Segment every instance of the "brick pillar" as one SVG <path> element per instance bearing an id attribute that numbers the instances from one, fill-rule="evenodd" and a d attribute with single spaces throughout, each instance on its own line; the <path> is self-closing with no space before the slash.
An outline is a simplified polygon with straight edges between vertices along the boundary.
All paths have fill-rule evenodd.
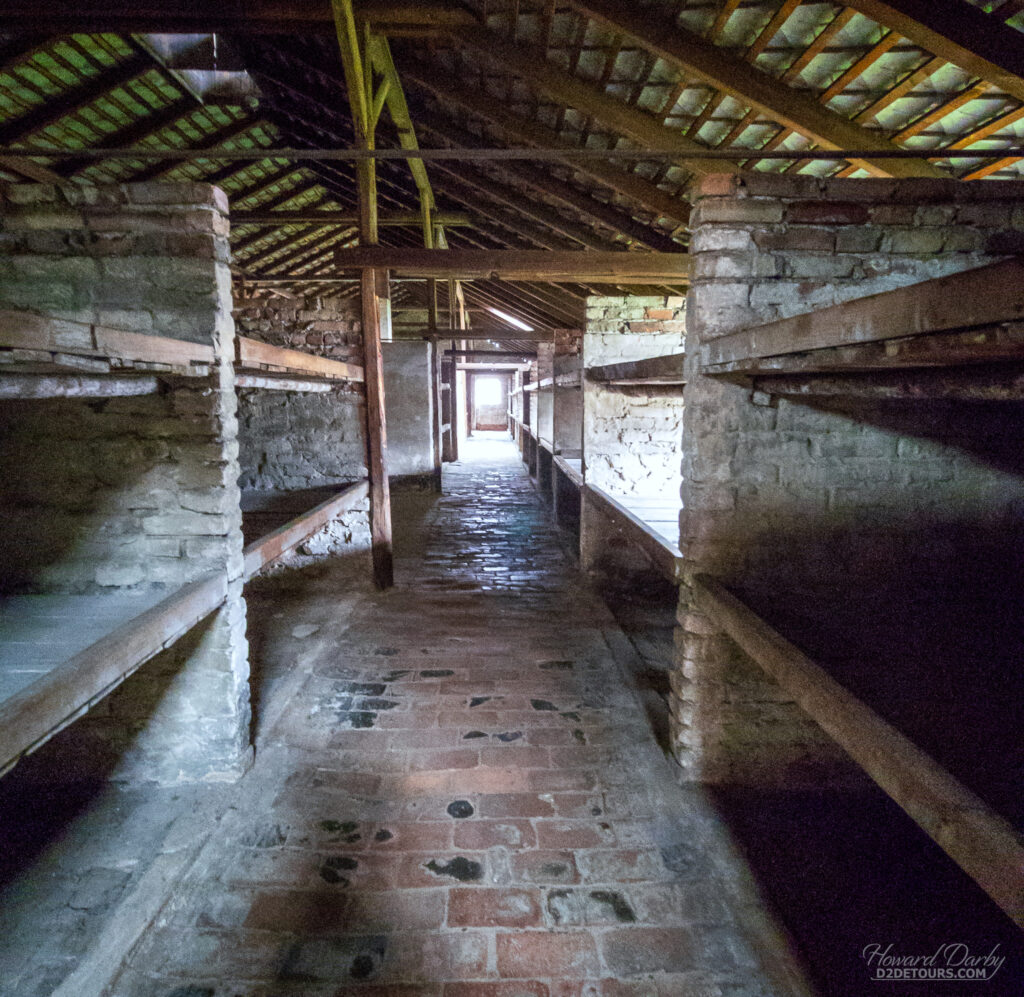
<path id="1" fill-rule="evenodd" d="M 942 580 L 1000 560 L 998 536 L 1019 535 L 1020 478 L 987 457 L 993 436 L 1016 429 L 1013 414 L 925 400 L 886 405 L 849 397 L 828 400 L 770 395 L 701 374 L 701 352 L 710 341 L 738 330 L 977 266 L 1022 241 L 1024 184 L 963 184 L 952 181 L 837 180 L 757 174 L 706 177 L 695 192 L 690 251 L 693 262 L 687 312 L 681 547 L 689 579 L 701 571 L 718 578 L 799 646 L 828 664 L 850 689 L 886 689 L 875 708 L 892 710 L 910 731 L 921 718 L 912 696 L 896 704 L 893 664 L 871 650 L 871 631 L 891 606 L 912 606 L 908 619 L 929 606 Z M 686 778 L 712 782 L 814 784 L 858 778 L 847 758 L 817 726 L 695 607 L 688 584 L 680 587 L 675 674 L 672 679 L 673 749 Z M 927 668 L 906 685 L 926 697 Z"/>
<path id="2" fill-rule="evenodd" d="M 214 347 L 215 359 L 205 376 L 180 376 L 156 368 L 161 384 L 158 394 L 103 400 L 12 401 L 4 406 L 4 462 L 0 469 L 0 510 L 11 555 L 2 580 L 7 591 L 101 595 L 115 601 L 134 594 L 155 600 L 211 572 L 226 575 L 228 592 L 225 605 L 141 669 L 57 737 L 53 747 L 62 757 L 62 776 L 106 774 L 122 780 L 170 783 L 235 778 L 250 757 L 248 665 L 242 580 L 242 548 L 236 406 L 232 364 L 234 349 L 226 197 L 209 185 L 154 183 L 105 187 L 14 185 L 0 189 L 5 239 L 0 255 L 0 307 L 29 309 L 51 317 L 101 325 L 140 336 L 160 336 Z"/>

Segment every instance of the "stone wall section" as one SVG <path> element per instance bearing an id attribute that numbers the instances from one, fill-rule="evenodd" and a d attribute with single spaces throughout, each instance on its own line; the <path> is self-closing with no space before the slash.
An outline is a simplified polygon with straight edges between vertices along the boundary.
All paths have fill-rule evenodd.
<path id="1" fill-rule="evenodd" d="M 624 389 L 603 387 L 595 382 L 584 381 L 583 445 L 586 481 L 616 495 L 656 495 L 679 489 L 679 450 L 682 420 L 682 396 L 653 393 L 649 388 Z M 675 296 L 627 297 L 588 297 L 583 345 L 584 368 L 682 352 L 684 339 L 684 300 Z"/>
<path id="2" fill-rule="evenodd" d="M 273 494 L 340 487 L 366 477 L 365 394 L 361 385 L 345 382 L 326 392 L 311 392 L 239 389 L 240 453 L 240 483 L 247 507 L 263 505 Z M 362 365 L 361 313 L 358 300 L 333 297 L 310 297 L 302 300 L 282 299 L 238 302 L 234 313 L 239 334 L 272 345 Z M 301 549 L 281 559 L 277 567 L 302 566 L 328 555 L 364 551 L 370 545 L 368 500 L 347 512 L 301 545 Z M 311 506 L 322 496 L 311 498 Z"/>
<path id="3" fill-rule="evenodd" d="M 61 735 L 68 773 L 100 773 L 124 779 L 168 783 L 236 777 L 248 757 L 248 664 L 241 577 L 242 557 L 236 406 L 231 365 L 234 353 L 226 197 L 209 185 L 156 183 L 106 187 L 34 185 L 0 186 L 0 308 L 28 309 L 45 315 L 214 346 L 216 361 L 206 378 L 162 377 L 160 394 L 97 400 L 11 401 L 1 409 L 3 442 L 0 470 L 0 515 L 6 558 L 3 583 L 5 590 L 57 594 L 172 590 L 214 571 L 227 574 L 228 601 L 191 634 L 152 661 Z"/>
<path id="4" fill-rule="evenodd" d="M 748 389 L 700 375 L 701 347 L 736 330 L 985 264 L 1024 247 L 1024 184 L 928 181 L 842 180 L 755 175 L 706 178 L 695 192 L 692 219 L 692 284 L 687 307 L 687 399 L 684 420 L 681 543 L 689 577 L 704 571 L 721 579 L 812 656 L 828 656 L 840 681 L 865 696 L 942 761 L 954 767 L 949 729 L 929 743 L 924 721 L 930 709 L 948 709 L 949 694 L 926 686 L 933 662 L 880 664 L 886 632 L 911 631 L 917 619 L 949 619 L 976 588 L 1001 592 L 1013 577 L 1005 550 L 1021 542 L 1022 479 L 1019 406 L 998 407 L 919 400 L 909 403 L 868 403 L 851 398 L 819 403 L 753 396 Z M 681 586 L 676 668 L 672 681 L 673 749 L 686 778 L 715 782 L 817 783 L 859 778 L 828 738 L 695 607 L 688 584 Z"/>

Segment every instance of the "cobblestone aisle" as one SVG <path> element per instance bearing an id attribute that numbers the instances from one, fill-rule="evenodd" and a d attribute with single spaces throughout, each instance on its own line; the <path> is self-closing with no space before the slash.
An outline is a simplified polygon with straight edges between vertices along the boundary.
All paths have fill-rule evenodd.
<path id="1" fill-rule="evenodd" d="M 509 443 L 469 444 L 466 462 L 446 468 L 443 498 L 397 501 L 397 585 L 393 591 L 348 601 L 342 615 L 329 578 L 311 582 L 298 617 L 290 613 L 280 627 L 320 627 L 295 669 L 305 676 L 263 741 L 255 768 L 172 904 L 140 944 L 113 992 L 124 997 L 412 997 L 767 997 L 803 992 L 716 817 L 699 792 L 678 788 L 614 657 L 630 649 L 605 606 L 584 586 Z"/>

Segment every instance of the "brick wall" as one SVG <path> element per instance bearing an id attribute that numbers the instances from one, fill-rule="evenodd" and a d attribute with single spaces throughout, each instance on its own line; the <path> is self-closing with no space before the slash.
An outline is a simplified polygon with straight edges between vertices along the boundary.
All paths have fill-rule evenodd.
<path id="1" fill-rule="evenodd" d="M 231 319 L 227 203 L 221 191 L 206 185 L 157 183 L 106 187 L 15 185 L 0 188 L 0 308 L 28 309 L 50 316 L 212 345 L 217 358 L 209 378 L 162 378 L 159 394 L 98 400 L 10 401 L 0 409 L 0 518 L 5 558 L 3 586 L 7 591 L 58 593 L 106 592 L 113 598 L 126 591 L 174 589 L 213 570 L 228 574 L 228 602 L 193 634 L 150 662 L 97 708 L 62 734 L 68 769 L 99 770 L 124 778 L 167 782 L 228 777 L 239 772 L 248 747 L 248 667 L 241 588 L 241 550 L 235 398 L 232 384 L 233 326 Z"/>
<path id="2" fill-rule="evenodd" d="M 687 399 L 683 436 L 682 547 L 690 572 L 708 571 L 739 591 L 754 608 L 970 785 L 1000 806 L 1012 798 L 1005 781 L 1019 768 L 1020 749 L 1007 751 L 1007 732 L 1014 724 L 1005 691 L 1021 683 L 1006 654 L 1021 641 L 1005 610 L 1021 593 L 1021 568 L 1011 552 L 1024 538 L 1020 406 L 927 401 L 871 403 L 853 397 L 755 404 L 749 390 L 698 374 L 701 345 L 738 329 L 972 267 L 1024 246 L 1024 184 L 917 181 L 834 181 L 757 175 L 741 178 L 711 177 L 696 191 L 692 225 L 693 281 L 687 308 Z M 682 587 L 672 703 L 674 750 L 688 777 L 716 781 L 814 782 L 855 778 L 843 757 L 806 717 L 693 606 L 687 585 Z"/>
<path id="3" fill-rule="evenodd" d="M 682 396 L 656 393 L 647 388 L 627 389 L 605 387 L 595 382 L 584 381 L 583 447 L 587 482 L 617 495 L 656 495 L 679 488 L 679 444 L 682 420 Z M 684 329 L 682 298 L 648 297 L 590 297 L 587 302 L 583 350 L 583 368 L 682 352 Z"/>

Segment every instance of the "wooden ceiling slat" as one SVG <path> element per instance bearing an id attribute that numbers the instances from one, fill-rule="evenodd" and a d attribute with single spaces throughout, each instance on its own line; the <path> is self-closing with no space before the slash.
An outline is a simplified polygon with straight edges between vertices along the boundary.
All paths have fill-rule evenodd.
<path id="1" fill-rule="evenodd" d="M 891 143 L 822 105 L 828 98 L 823 95 L 821 102 L 784 84 L 740 59 L 736 59 L 692 34 L 639 12 L 630 11 L 607 0 L 572 0 L 573 5 L 609 28 L 625 32 L 631 39 L 683 72 L 691 73 L 736 100 L 744 107 L 755 108 L 763 115 L 803 135 L 813 143 L 829 149 L 895 148 Z M 946 175 L 925 160 L 879 160 L 863 160 L 861 165 L 875 175 L 903 177 L 921 176 L 937 178 Z M 866 55 L 856 65 L 866 67 Z M 875 46 L 876 50 L 880 56 L 883 46 Z"/>
<path id="2" fill-rule="evenodd" d="M 761 53 L 765 50 L 788 19 L 804 0 L 784 0 L 778 9 L 745 52 L 743 57 L 750 62 L 754 62 Z"/>
<path id="3" fill-rule="evenodd" d="M 1024 48 L 1019 31 L 1002 23 L 999 18 L 960 0 L 844 0 L 845 4 L 877 22 L 888 27 L 922 48 L 1024 102 Z"/>
<path id="4" fill-rule="evenodd" d="M 854 121 L 869 121 L 898 100 L 906 96 L 917 86 L 929 78 L 947 63 L 942 60 L 934 57 L 926 60 L 923 64 L 908 75 L 881 97 L 876 100 L 853 116 Z"/>
<path id="5" fill-rule="evenodd" d="M 123 85 L 152 67 L 151 61 L 144 55 L 136 54 L 122 62 L 103 70 L 57 96 L 48 99 L 28 112 L 0 125 L 0 145 L 10 145 L 22 141 L 30 135 L 56 123 L 65 116 L 76 112 L 89 105 L 112 89 Z"/>
<path id="6" fill-rule="evenodd" d="M 984 81 L 975 83 L 920 117 L 911 124 L 902 129 L 895 134 L 894 139 L 901 140 L 917 135 L 932 125 L 938 123 L 949 114 L 985 94 L 990 88 L 990 84 Z"/>

